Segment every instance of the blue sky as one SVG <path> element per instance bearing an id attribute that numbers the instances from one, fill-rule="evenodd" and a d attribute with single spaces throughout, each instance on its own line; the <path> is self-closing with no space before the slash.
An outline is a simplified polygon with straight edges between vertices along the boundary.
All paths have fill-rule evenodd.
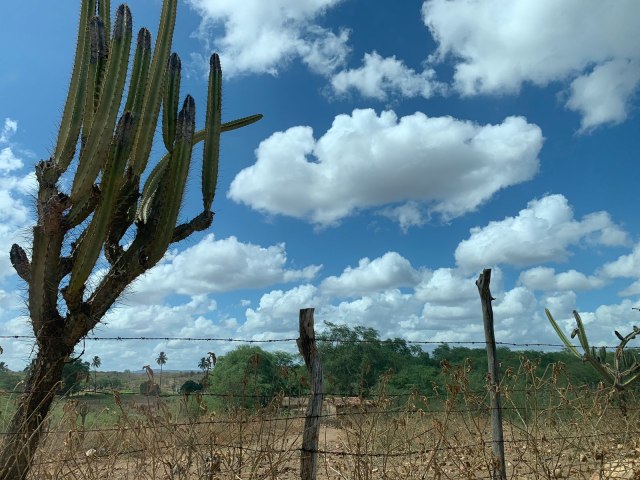
<path id="1" fill-rule="evenodd" d="M 613 329 L 626 332 L 640 317 L 631 307 L 640 306 L 640 233 L 637 222 L 640 138 L 637 108 L 640 79 L 640 4 L 634 0 L 603 2 L 596 0 L 483 0 L 270 0 L 181 0 L 172 48 L 183 58 L 183 93 L 195 96 L 199 126 L 204 124 L 207 61 L 212 50 L 221 54 L 224 77 L 223 120 L 263 112 L 262 122 L 224 135 L 213 228 L 173 247 L 159 266 L 137 281 L 94 333 L 99 336 L 233 337 L 258 340 L 297 337 L 298 308 L 315 306 L 317 323 L 328 321 L 373 327 L 386 336 L 425 341 L 477 341 L 483 338 L 479 299 L 474 282 L 482 268 L 491 266 L 497 341 L 559 343 L 543 314 L 547 306 L 569 331 L 572 309 L 580 310 L 594 344 L 614 344 Z M 53 150 L 70 73 L 78 18 L 78 3 L 25 0 L 0 7 L 0 129 L 0 259 L 0 333 L 7 335 L 30 334 L 24 303 L 25 290 L 7 259 L 11 243 L 29 244 L 29 227 L 33 224 L 34 164 Z M 208 350 L 223 353 L 234 345 L 216 342 L 87 342 L 85 356 L 100 355 L 103 369 L 137 369 L 165 350 L 169 368 L 194 368 Z M 155 35 L 161 0 L 132 0 L 134 31 L 145 25 Z M 29 341 L 2 340 L 2 359 L 13 369 L 23 368 L 33 350 Z M 194 167 L 181 216 L 184 220 L 200 213 L 199 177 Z M 152 162 L 163 154 L 160 141 L 153 149 Z M 199 165 L 201 152 L 196 150 L 193 165 Z M 273 345 L 291 351 L 293 343 Z"/>

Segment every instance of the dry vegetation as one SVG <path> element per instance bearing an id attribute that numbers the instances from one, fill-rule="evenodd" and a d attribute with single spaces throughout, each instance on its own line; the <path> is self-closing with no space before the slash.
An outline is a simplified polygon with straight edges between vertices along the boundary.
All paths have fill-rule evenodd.
<path id="1" fill-rule="evenodd" d="M 304 412 L 284 408 L 280 397 L 261 410 L 210 411 L 207 396 L 193 395 L 189 398 L 125 396 L 115 393 L 113 401 L 88 403 L 88 411 L 83 411 L 82 400 L 67 401 L 47 423 L 47 435 L 39 450 L 29 479 L 130 480 L 163 479 L 297 479 Z M 446 389 L 436 388 L 428 395 L 386 395 L 384 387 L 377 397 L 364 406 L 324 413 L 319 450 L 320 457 L 318 479 L 464 479 L 491 478 L 492 462 L 487 391 L 471 391 L 468 380 L 470 366 L 444 367 L 447 377 Z M 635 393 L 627 392 L 625 405 L 607 388 L 576 387 L 568 384 L 562 365 L 553 365 L 541 376 L 535 374 L 535 365 L 524 358 L 519 369 L 507 372 L 501 386 L 508 478 L 557 479 L 640 478 L 639 413 Z"/>

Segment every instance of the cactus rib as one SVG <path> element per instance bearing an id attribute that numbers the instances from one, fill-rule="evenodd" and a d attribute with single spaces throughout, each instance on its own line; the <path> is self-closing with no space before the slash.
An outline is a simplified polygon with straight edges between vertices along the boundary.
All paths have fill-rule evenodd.
<path id="1" fill-rule="evenodd" d="M 117 10 L 111 50 L 107 70 L 102 88 L 99 105 L 84 148 L 80 156 L 80 160 L 71 191 L 71 199 L 75 207 L 90 190 L 105 160 L 109 147 L 109 140 L 114 128 L 116 118 L 122 97 L 127 70 L 132 33 L 131 13 L 126 5 L 121 5 Z"/>
<path id="2" fill-rule="evenodd" d="M 75 154 L 77 140 L 82 126 L 86 75 L 88 66 L 89 46 L 89 21 L 95 10 L 95 0 L 82 0 L 81 11 L 73 70 L 66 102 L 64 108 L 55 150 L 53 157 L 58 173 L 62 174 L 68 167 Z"/>

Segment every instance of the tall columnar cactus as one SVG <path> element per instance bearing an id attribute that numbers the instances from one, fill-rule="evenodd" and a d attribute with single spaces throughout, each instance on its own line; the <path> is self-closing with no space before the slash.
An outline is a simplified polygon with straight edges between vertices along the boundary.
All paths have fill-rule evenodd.
<path id="1" fill-rule="evenodd" d="M 618 332 L 613 331 L 620 342 L 613 355 L 608 354 L 605 347 L 596 348 L 589 345 L 584 325 L 578 311 L 572 311 L 576 321 L 576 327 L 571 334 L 571 338 L 577 337 L 582 348 L 583 354 L 578 351 L 556 322 L 549 310 L 545 309 L 547 317 L 556 332 L 569 351 L 576 356 L 591 364 L 604 380 L 618 392 L 623 392 L 625 388 L 640 378 L 640 364 L 633 353 L 625 350 L 628 342 L 636 338 L 640 333 L 640 328 L 634 326 L 631 332 L 624 336 Z"/>
<path id="2" fill-rule="evenodd" d="M 110 38 L 110 0 L 82 0 L 74 66 L 55 150 L 51 158 L 37 163 L 37 223 L 34 228 L 31 258 L 17 243 L 11 247 L 10 258 L 17 273 L 28 285 L 28 307 L 38 348 L 34 366 L 7 432 L 0 457 L 0 480 L 20 479 L 26 476 L 40 437 L 42 423 L 48 412 L 64 366 L 76 346 L 100 321 L 128 285 L 161 259 L 170 245 L 210 226 L 213 218 L 211 208 L 216 187 L 221 133 L 248 125 L 260 119 L 261 114 L 221 123 L 221 70 L 219 58 L 215 53 L 211 58 L 205 128 L 197 131 L 195 124 L 195 101 L 188 94 L 179 108 L 181 62 L 177 54 L 170 52 L 178 0 L 164 0 L 155 47 L 152 53 L 150 32 L 144 28 L 139 31 L 126 96 L 125 90 L 132 39 L 132 17 L 127 5 L 118 6 Z M 204 141 L 202 172 L 203 212 L 188 222 L 176 225 L 182 202 L 194 145 Z M 161 107 L 162 111 L 162 141 L 167 151 L 141 185 L 148 163 Z M 102 253 L 109 264 L 108 271 L 90 291 L 86 285 Z M 58 182 L 72 164 L 76 165 L 69 192 L 62 192 Z M 126 232 L 131 232 L 133 239 L 126 247 L 120 244 Z"/>

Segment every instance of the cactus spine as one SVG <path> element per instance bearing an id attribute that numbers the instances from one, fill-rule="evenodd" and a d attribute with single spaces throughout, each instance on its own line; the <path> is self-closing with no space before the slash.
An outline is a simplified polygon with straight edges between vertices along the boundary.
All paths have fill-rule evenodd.
<path id="1" fill-rule="evenodd" d="M 221 68 L 218 56 L 212 54 L 205 129 L 195 130 L 195 100 L 188 94 L 179 113 L 181 63 L 177 53 L 170 54 L 178 0 L 164 0 L 156 42 L 152 53 L 150 32 L 143 27 L 138 33 L 128 89 L 124 93 L 132 40 L 132 16 L 126 4 L 117 7 L 111 35 L 110 0 L 82 0 L 74 65 L 55 150 L 51 158 L 37 163 L 37 223 L 33 229 L 33 243 L 31 259 L 17 243 L 11 247 L 10 259 L 18 275 L 28 284 L 30 317 L 38 348 L 36 359 L 12 420 L 0 456 L 0 480 L 25 479 L 40 438 L 40 427 L 48 412 L 65 363 L 78 343 L 97 325 L 125 288 L 137 277 L 152 267 L 162 258 L 170 244 L 210 227 L 213 217 L 211 208 L 217 180 L 220 134 L 257 122 L 262 115 L 252 115 L 225 123 L 221 122 Z M 202 176 L 203 211 L 187 223 L 176 225 L 183 197 L 194 145 L 203 141 L 204 145 Z M 161 107 L 162 114 L 162 140 L 168 152 L 157 162 L 141 190 L 141 178 L 146 170 Z M 109 268 L 90 292 L 87 283 L 103 251 Z M 77 164 L 69 192 L 59 191 L 59 181 L 72 164 Z M 134 238 L 125 248 L 120 241 L 130 228 Z M 123 113 L 118 118 L 124 99 Z"/>

